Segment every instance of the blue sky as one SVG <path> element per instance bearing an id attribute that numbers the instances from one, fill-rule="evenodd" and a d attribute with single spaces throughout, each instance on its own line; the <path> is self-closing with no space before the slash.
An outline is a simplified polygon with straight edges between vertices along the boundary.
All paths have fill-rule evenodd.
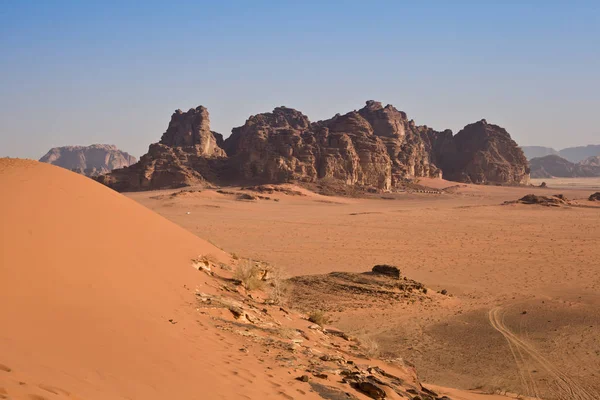
<path id="1" fill-rule="evenodd" d="M 600 2 L 566 1 L 419 1 L 218 1 L 140 2 L 112 1 L 0 1 L 0 156 L 39 158 L 52 146 L 76 144 L 111 143 L 139 157 L 165 131 L 172 111 L 204 105 L 209 109 L 213 129 L 228 136 L 232 127 L 241 126 L 249 116 L 284 105 L 301 110 L 314 121 L 362 107 L 369 98 L 396 105 L 418 123 L 441 130 L 449 128 L 456 132 L 465 125 L 483 118 L 506 128 L 519 144 L 561 147 L 600 142 L 600 123 L 595 116 L 600 109 Z"/>

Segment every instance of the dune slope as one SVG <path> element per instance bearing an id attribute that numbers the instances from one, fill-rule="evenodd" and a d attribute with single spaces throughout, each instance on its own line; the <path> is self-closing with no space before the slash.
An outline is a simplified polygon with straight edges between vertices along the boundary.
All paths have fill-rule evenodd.
<path id="1" fill-rule="evenodd" d="M 220 250 L 129 199 L 87 178 L 54 166 L 25 160 L 0 159 L 0 221 L 0 398 L 158 399 L 171 398 L 185 399 L 230 398 L 268 398 L 275 392 L 261 384 L 250 384 L 255 361 L 247 358 L 242 364 L 226 355 L 238 348 L 231 342 L 225 344 L 216 332 L 198 323 L 191 304 L 194 290 L 210 291 L 208 277 L 191 267 L 191 259 L 207 252 L 225 258 Z"/>

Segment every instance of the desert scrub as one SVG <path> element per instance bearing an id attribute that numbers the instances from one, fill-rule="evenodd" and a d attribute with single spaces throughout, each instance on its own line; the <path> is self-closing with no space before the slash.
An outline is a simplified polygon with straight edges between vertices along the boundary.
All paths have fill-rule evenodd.
<path id="1" fill-rule="evenodd" d="M 273 304 L 280 305 L 285 305 L 287 302 L 287 298 L 288 286 L 285 275 L 281 268 L 276 266 L 273 266 L 270 271 L 270 276 L 269 283 L 270 287 L 269 294 L 269 302 Z"/>
<path id="2" fill-rule="evenodd" d="M 329 318 L 324 311 L 316 310 L 314 311 L 313 311 L 309 314 L 308 319 L 309 321 L 319 325 L 322 326 L 328 323 L 329 322 Z"/>
<path id="3" fill-rule="evenodd" d="M 248 290 L 254 290 L 261 289 L 264 283 L 259 275 L 260 275 L 260 271 L 258 267 L 251 261 L 247 260 L 239 263 L 234 269 L 233 278 L 241 282 L 244 287 Z"/>
<path id="4" fill-rule="evenodd" d="M 370 358 L 378 358 L 381 353 L 380 348 L 378 342 L 374 339 L 370 337 L 363 337 L 359 339 L 360 347 L 364 350 L 366 356 Z"/>

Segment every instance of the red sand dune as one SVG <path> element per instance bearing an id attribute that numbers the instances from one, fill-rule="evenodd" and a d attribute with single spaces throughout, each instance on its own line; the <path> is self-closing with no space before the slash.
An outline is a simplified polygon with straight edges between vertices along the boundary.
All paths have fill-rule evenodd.
<path id="1" fill-rule="evenodd" d="M 279 397 L 263 377 L 253 378 L 262 369 L 253 358 L 237 359 L 237 343 L 226 343 L 214 328 L 203 327 L 197 322 L 193 305 L 194 290 L 210 291 L 208 276 L 192 269 L 191 259 L 207 252 L 225 258 L 220 250 L 131 200 L 87 178 L 54 166 L 24 160 L 0 159 L 0 216 L 1 224 L 0 247 L 0 398 L 167 399 L 258 398 Z"/>

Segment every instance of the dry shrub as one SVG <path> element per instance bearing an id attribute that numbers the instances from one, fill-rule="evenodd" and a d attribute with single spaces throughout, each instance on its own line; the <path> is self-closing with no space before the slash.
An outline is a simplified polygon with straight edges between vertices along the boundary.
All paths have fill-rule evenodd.
<path id="1" fill-rule="evenodd" d="M 328 323 L 329 322 L 329 318 L 324 311 L 316 310 L 314 311 L 313 311 L 309 314 L 308 319 L 309 321 L 319 325 L 322 326 Z"/>
<path id="2" fill-rule="evenodd" d="M 263 288 L 263 282 L 259 275 L 260 271 L 258 267 L 252 261 L 248 260 L 239 263 L 234 270 L 233 278 L 239 280 L 242 284 L 247 290 L 255 290 Z"/>
<path id="3" fill-rule="evenodd" d="M 278 305 L 285 305 L 287 302 L 287 294 L 289 286 L 286 279 L 285 274 L 282 269 L 276 266 L 273 266 L 270 271 L 269 276 L 270 277 L 269 281 L 270 287 L 269 298 L 268 300 L 272 303 Z"/>
<path id="4" fill-rule="evenodd" d="M 291 328 L 280 328 L 278 331 L 278 335 L 283 338 L 286 339 L 293 339 L 297 337 L 299 332 L 295 329 Z"/>
<path id="5" fill-rule="evenodd" d="M 374 339 L 370 337 L 363 337 L 359 339 L 359 341 L 361 346 L 364 351 L 366 356 L 370 358 L 377 358 L 381 355 L 381 351 L 378 342 Z"/>

